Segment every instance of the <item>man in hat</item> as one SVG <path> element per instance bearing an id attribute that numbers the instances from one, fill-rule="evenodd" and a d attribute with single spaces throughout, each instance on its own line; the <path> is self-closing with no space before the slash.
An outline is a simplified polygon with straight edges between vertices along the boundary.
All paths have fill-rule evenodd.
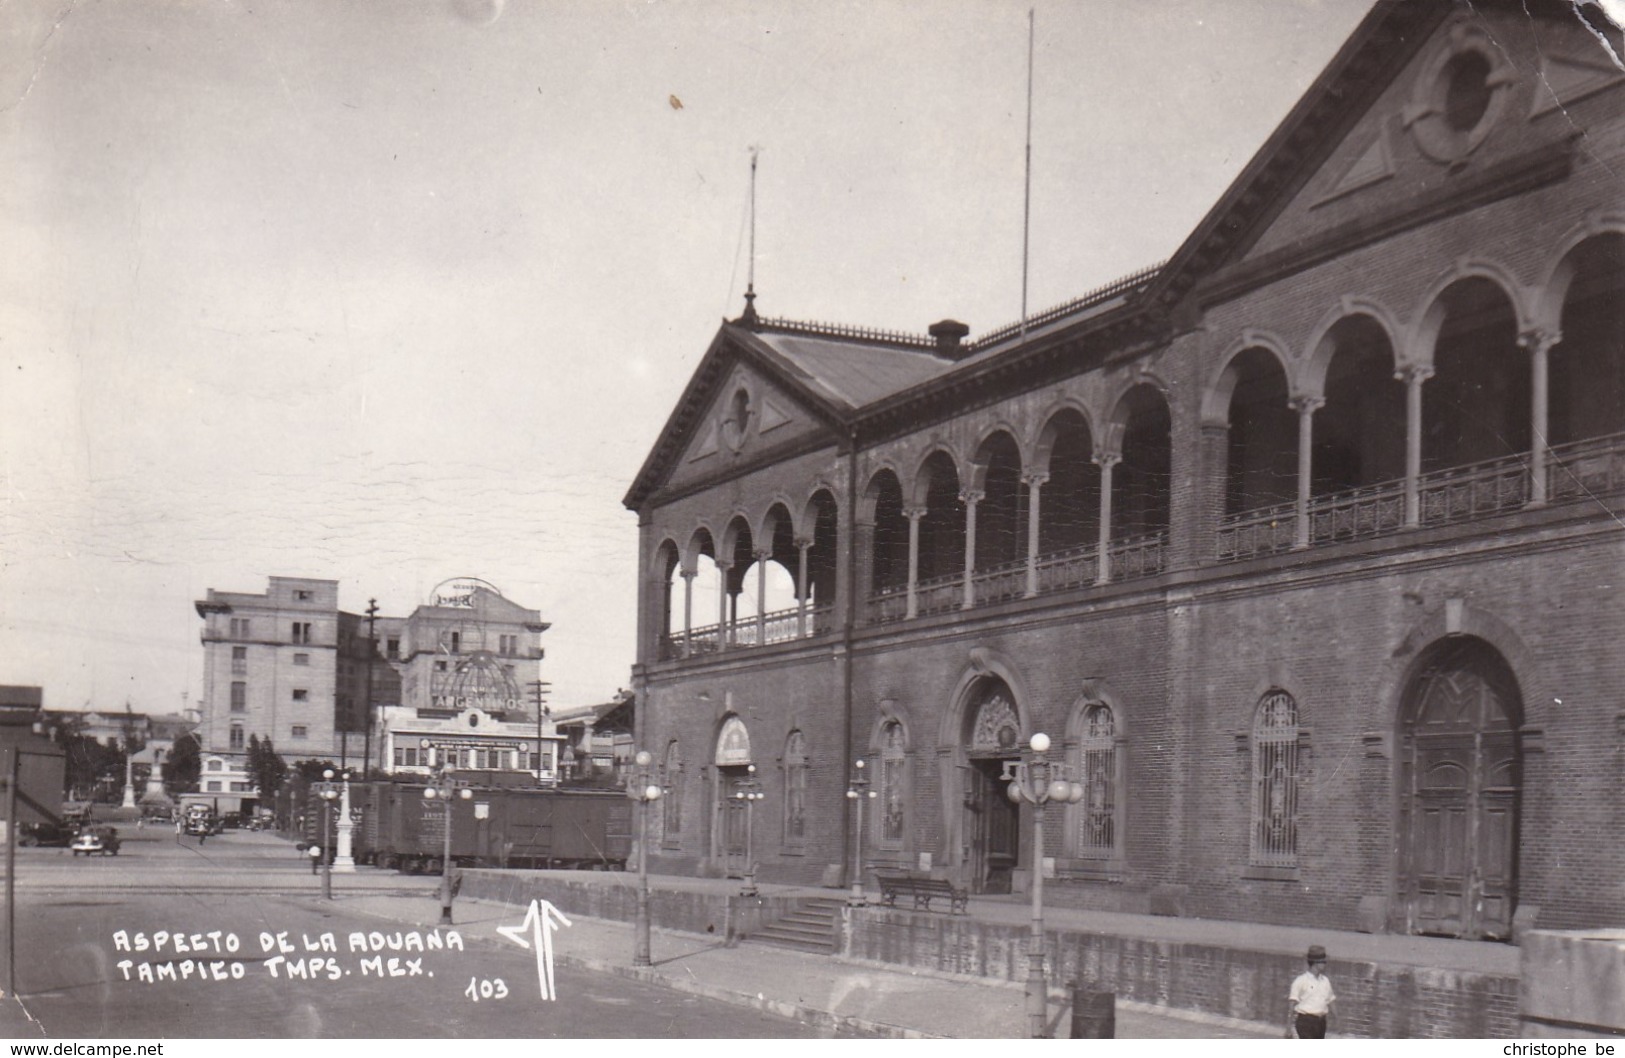
<path id="1" fill-rule="evenodd" d="M 1309 968 L 1293 981 L 1289 994 L 1290 1009 L 1288 1027 L 1288 1037 L 1303 1039 L 1325 1039 L 1335 995 L 1330 981 L 1325 972 L 1327 957 L 1325 949 L 1319 945 L 1312 945 L 1305 956 Z"/>

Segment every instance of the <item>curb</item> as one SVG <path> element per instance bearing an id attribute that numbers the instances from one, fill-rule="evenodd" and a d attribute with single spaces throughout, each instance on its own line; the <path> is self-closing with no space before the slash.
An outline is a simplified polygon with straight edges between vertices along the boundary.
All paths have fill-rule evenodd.
<path id="1" fill-rule="evenodd" d="M 853 1016 L 841 1015 L 815 1007 L 767 998 L 760 993 L 753 995 L 677 977 L 670 977 L 655 969 L 615 964 L 569 955 L 558 955 L 559 962 L 578 968 L 638 981 L 803 1022 L 833 1031 L 847 1030 L 892 1039 L 938 1039 L 951 1038 Z"/>

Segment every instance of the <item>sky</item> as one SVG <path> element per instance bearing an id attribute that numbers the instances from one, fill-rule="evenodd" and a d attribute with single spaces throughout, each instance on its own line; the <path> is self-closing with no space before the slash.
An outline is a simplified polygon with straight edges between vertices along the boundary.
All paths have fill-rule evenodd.
<path id="1" fill-rule="evenodd" d="M 750 152 L 758 151 L 754 277 L 762 315 L 917 332 L 950 315 L 982 334 L 1021 316 L 1029 9 L 1034 10 L 1029 308 L 1037 312 L 1172 254 L 1364 16 L 1369 0 L 865 0 L 658 0 L 0 0 L 0 564 L 0 683 L 42 685 L 47 707 L 176 711 L 202 698 L 201 622 L 192 605 L 209 591 L 264 592 L 270 575 L 337 579 L 342 609 L 405 616 L 446 578 L 480 576 L 549 622 L 543 671 L 557 708 L 602 701 L 629 683 L 635 652 L 637 520 L 620 502 L 723 318 L 738 316 L 749 270 Z"/>

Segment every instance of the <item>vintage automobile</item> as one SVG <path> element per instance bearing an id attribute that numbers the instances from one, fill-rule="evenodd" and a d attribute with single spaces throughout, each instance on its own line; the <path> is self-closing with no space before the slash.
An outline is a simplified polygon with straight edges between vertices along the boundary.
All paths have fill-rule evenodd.
<path id="1" fill-rule="evenodd" d="M 51 846 L 64 847 L 70 844 L 80 829 L 75 823 L 63 822 L 24 823 L 19 826 L 17 843 L 21 846 Z"/>
<path id="2" fill-rule="evenodd" d="M 114 827 L 93 825 L 83 829 L 73 841 L 70 847 L 73 854 L 77 856 L 82 853 L 87 856 L 98 853 L 105 855 L 117 855 L 120 847 L 120 840 Z"/>

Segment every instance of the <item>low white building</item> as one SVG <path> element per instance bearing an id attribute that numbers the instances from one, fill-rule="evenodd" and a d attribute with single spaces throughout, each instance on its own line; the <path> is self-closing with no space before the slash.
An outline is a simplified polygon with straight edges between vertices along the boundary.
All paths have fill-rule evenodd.
<path id="1" fill-rule="evenodd" d="M 473 704 L 458 708 L 414 708 L 396 705 L 382 710 L 384 767 L 393 775 L 430 775 L 430 748 L 435 749 L 435 759 L 460 772 L 501 772 L 530 775 L 546 786 L 559 782 L 559 760 L 565 738 L 557 732 L 551 719 L 544 716 L 539 725 L 534 713 L 489 710 Z"/>

